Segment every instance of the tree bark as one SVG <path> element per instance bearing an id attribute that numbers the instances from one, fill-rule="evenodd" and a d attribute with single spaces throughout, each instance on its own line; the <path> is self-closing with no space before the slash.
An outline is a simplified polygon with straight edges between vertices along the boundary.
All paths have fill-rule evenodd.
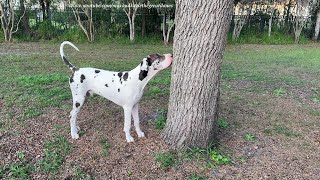
<path id="1" fill-rule="evenodd" d="M 317 13 L 317 17 L 316 22 L 315 31 L 313 39 L 315 41 L 318 39 L 320 27 L 320 9 L 318 9 Z"/>
<path id="2" fill-rule="evenodd" d="M 169 104 L 167 124 L 162 134 L 163 139 L 174 149 L 178 149 L 186 147 L 206 147 L 211 143 L 214 136 L 215 122 L 218 116 L 218 108 L 220 80 L 220 65 L 223 57 L 232 10 L 233 1 L 215 0 L 201 0 L 197 1 L 189 0 L 176 0 L 176 14 L 175 25 L 176 25 L 174 41 L 174 54 L 175 60 L 173 64 L 171 84 L 171 90 Z"/>

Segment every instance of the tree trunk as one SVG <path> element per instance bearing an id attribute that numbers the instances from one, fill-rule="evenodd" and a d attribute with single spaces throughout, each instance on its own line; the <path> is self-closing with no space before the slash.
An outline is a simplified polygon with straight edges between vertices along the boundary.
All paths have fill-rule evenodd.
<path id="1" fill-rule="evenodd" d="M 143 7 L 142 10 L 141 25 L 141 36 L 144 37 L 146 33 L 146 15 L 147 11 L 146 7 Z M 147 3 L 147 1 L 143 1 L 145 2 L 142 4 L 146 5 Z"/>
<path id="2" fill-rule="evenodd" d="M 20 0 L 20 14 L 21 14 L 25 13 L 23 17 L 22 18 L 22 29 L 24 34 L 30 34 L 30 31 L 29 18 L 28 14 L 25 8 L 24 2 L 26 1 L 24 0 Z"/>
<path id="3" fill-rule="evenodd" d="M 43 20 L 42 18 L 43 22 L 46 18 L 46 15 L 45 4 L 44 0 L 41 0 L 39 1 L 43 15 L 42 13 Z"/>
<path id="4" fill-rule="evenodd" d="M 162 134 L 163 139 L 174 149 L 178 149 L 186 147 L 206 147 L 211 143 L 214 136 L 215 122 L 218 117 L 218 108 L 220 80 L 220 65 L 223 57 L 232 10 L 233 1 L 215 0 L 203 0 L 199 1 L 187 0 L 176 0 L 176 9 L 174 51 L 175 60 L 173 64 L 171 90 L 166 128 Z"/>
<path id="5" fill-rule="evenodd" d="M 268 34 L 269 38 L 271 35 L 272 27 L 272 23 L 275 9 L 274 8 L 276 7 L 273 7 L 271 13 L 268 24 Z"/>
<path id="6" fill-rule="evenodd" d="M 164 13 L 163 16 L 163 22 L 162 20 L 163 26 L 162 32 L 163 34 L 163 40 L 165 45 L 167 45 L 166 40 L 166 13 Z"/>
<path id="7" fill-rule="evenodd" d="M 313 39 L 315 41 L 318 39 L 320 27 L 320 8 L 317 13 L 317 17 L 316 22 L 315 31 Z"/>

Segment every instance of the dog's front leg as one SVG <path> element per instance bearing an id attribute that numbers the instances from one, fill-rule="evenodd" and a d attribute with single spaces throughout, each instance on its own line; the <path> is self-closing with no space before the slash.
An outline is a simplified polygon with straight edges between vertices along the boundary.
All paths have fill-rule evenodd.
<path id="1" fill-rule="evenodd" d="M 134 140 L 132 136 L 130 134 L 131 123 L 131 119 L 132 107 L 125 106 L 123 107 L 124 111 L 124 130 L 127 142 L 133 142 Z"/>
<path id="2" fill-rule="evenodd" d="M 139 115 L 138 111 L 139 107 L 139 104 L 138 103 L 134 105 L 132 111 L 132 116 L 134 120 L 134 124 L 136 132 L 139 138 L 145 137 L 144 132 L 142 132 L 140 128 Z"/>

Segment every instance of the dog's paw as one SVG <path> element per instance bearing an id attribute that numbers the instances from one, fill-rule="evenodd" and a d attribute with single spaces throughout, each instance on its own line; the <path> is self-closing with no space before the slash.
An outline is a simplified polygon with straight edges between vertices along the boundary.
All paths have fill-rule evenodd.
<path id="1" fill-rule="evenodd" d="M 74 133 L 72 134 L 71 132 L 72 139 L 78 139 L 79 137 L 80 136 L 76 133 Z"/>
<path id="2" fill-rule="evenodd" d="M 141 138 L 145 137 L 145 136 L 144 132 L 140 131 L 137 131 L 137 134 L 139 138 Z"/>
<path id="3" fill-rule="evenodd" d="M 126 136 L 126 139 L 128 143 L 133 142 L 134 142 L 134 138 L 131 136 Z"/>

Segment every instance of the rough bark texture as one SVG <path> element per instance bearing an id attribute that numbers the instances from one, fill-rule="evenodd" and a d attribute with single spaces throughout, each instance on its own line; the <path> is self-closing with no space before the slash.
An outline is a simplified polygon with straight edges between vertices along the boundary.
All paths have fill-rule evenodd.
<path id="1" fill-rule="evenodd" d="M 174 55 L 175 59 L 173 64 L 170 99 L 167 123 L 162 136 L 165 141 L 174 149 L 188 147 L 205 147 L 209 145 L 214 135 L 215 120 L 218 118 L 218 108 L 220 77 L 220 66 L 226 42 L 226 37 L 229 26 L 231 16 L 233 1 L 229 1 L 217 0 L 213 1 L 209 0 L 201 0 L 197 1 L 189 0 L 176 0 L 176 17 L 175 21 L 176 27 L 174 41 Z"/>

